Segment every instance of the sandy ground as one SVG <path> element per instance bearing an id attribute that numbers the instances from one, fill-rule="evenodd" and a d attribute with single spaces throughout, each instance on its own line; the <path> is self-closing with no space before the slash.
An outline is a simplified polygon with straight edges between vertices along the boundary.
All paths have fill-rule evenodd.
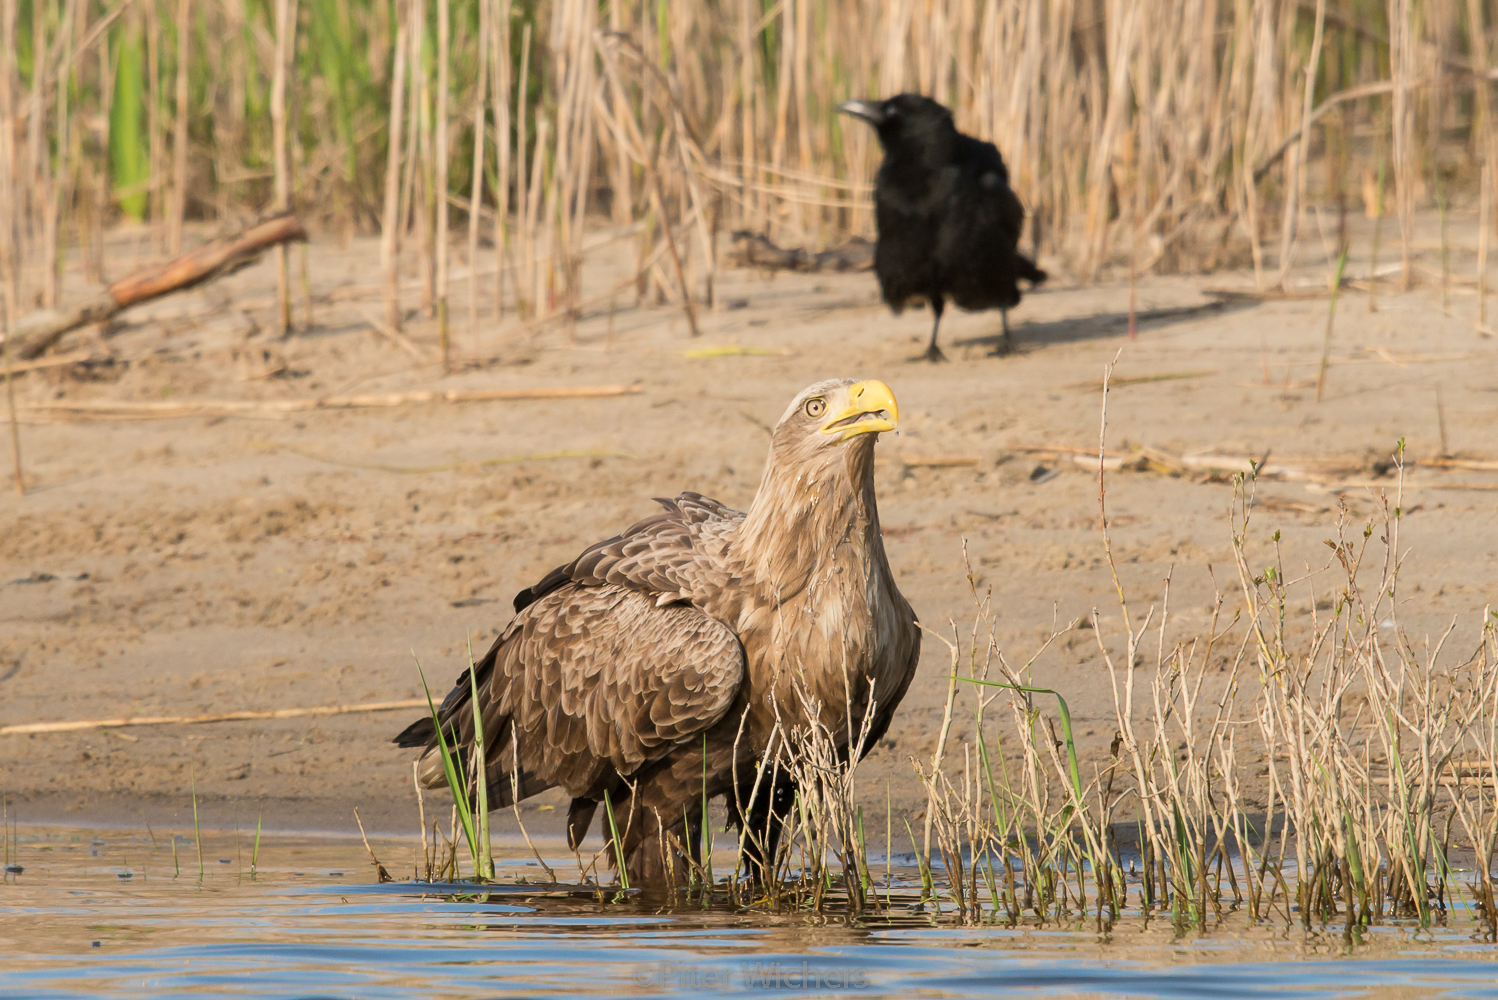
<path id="1" fill-rule="evenodd" d="M 279 343 L 269 336 L 273 276 L 267 261 L 221 282 L 136 311 L 107 341 L 80 333 L 60 350 L 93 344 L 133 363 L 18 377 L 21 404 L 60 400 L 285 399 L 410 389 L 640 384 L 639 394 L 607 399 L 422 405 L 256 417 L 76 421 L 22 418 L 28 496 L 0 488 L 0 723 L 257 710 L 418 697 L 418 660 L 439 692 L 507 620 L 512 593 L 652 509 L 649 497 L 693 489 L 744 507 L 757 485 L 770 424 L 801 387 L 834 374 L 882 378 L 897 392 L 902 432 L 879 443 L 878 486 L 890 560 L 922 621 L 945 632 L 970 630 L 974 603 L 962 565 L 965 544 L 980 589 L 992 589 L 999 642 L 1012 662 L 1024 662 L 1056 621 L 1117 609 L 1100 542 L 1095 472 L 1022 449 L 1038 445 L 1096 448 L 1101 396 L 1094 384 L 1116 354 L 1119 376 L 1190 375 L 1123 385 L 1109 396 L 1110 447 L 1344 460 L 1345 468 L 1314 481 L 1262 482 L 1252 553 L 1268 562 L 1270 532 L 1281 529 L 1286 566 L 1322 567 L 1341 488 L 1360 517 L 1374 511 L 1375 465 L 1403 437 L 1416 460 L 1441 451 L 1438 390 L 1449 453 L 1498 458 L 1498 343 L 1477 329 L 1471 281 L 1452 282 L 1444 314 L 1433 220 L 1421 228 L 1421 286 L 1409 294 L 1347 292 L 1339 308 L 1325 400 L 1311 387 L 1327 321 L 1326 298 L 1277 299 L 1213 308 L 1203 289 L 1252 287 L 1251 273 L 1146 279 L 1138 287 L 1139 335 L 1127 337 L 1127 283 L 1079 286 L 1060 276 L 1013 314 L 1018 353 L 987 357 L 998 316 L 950 314 L 943 333 L 951 364 L 908 363 L 926 336 L 929 313 L 888 314 L 869 274 L 768 275 L 729 270 L 694 343 L 676 307 L 635 308 L 630 294 L 576 326 L 517 333 L 486 321 L 472 338 L 461 293 L 454 308 L 459 356 L 495 359 L 446 377 L 373 333 L 357 309 L 375 310 L 373 241 L 310 246 L 314 329 Z M 417 821 L 409 755 L 388 742 L 416 711 L 0 737 L 0 785 L 25 821 L 182 825 L 194 783 L 209 826 L 264 819 L 266 827 L 351 830 L 355 805 L 372 830 L 413 831 Z M 1234 606 L 1228 483 L 1126 470 L 1109 479 L 1115 555 L 1138 611 L 1150 606 L 1170 573 L 1174 629 L 1187 636 L 1207 628 L 1214 571 Z M 1406 481 L 1404 624 L 1419 638 L 1457 619 L 1460 636 L 1475 636 L 1485 604 L 1498 596 L 1498 491 L 1459 487 L 1498 483 L 1498 473 L 1413 471 Z M 946 648 L 928 637 L 918 677 L 863 778 L 872 798 L 920 807 L 909 758 L 932 749 L 945 693 Z M 1085 756 L 1100 759 L 1114 733 L 1111 695 L 1091 632 L 1068 634 L 1033 665 L 1035 680 L 1068 692 Z M 556 792 L 527 804 L 537 829 L 558 816 Z M 686 352 L 725 344 L 768 352 L 703 358 Z M 410 338 L 431 351 L 435 324 L 414 321 Z M 976 463 L 936 469 L 920 463 L 935 456 L 972 456 Z M 1460 251 L 1450 266 L 1470 276 L 1471 253 Z M 1456 244 L 1475 247 L 1475 232 L 1457 229 Z"/>

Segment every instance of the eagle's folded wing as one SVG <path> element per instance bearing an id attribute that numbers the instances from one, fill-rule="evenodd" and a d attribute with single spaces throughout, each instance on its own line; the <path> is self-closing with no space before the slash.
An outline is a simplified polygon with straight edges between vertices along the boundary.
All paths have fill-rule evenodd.
<path id="1" fill-rule="evenodd" d="M 728 534 L 737 528 L 744 514 L 694 492 L 684 492 L 674 499 L 656 498 L 664 509 L 632 525 L 621 534 L 592 545 L 570 563 L 552 571 L 537 584 L 520 592 L 514 600 L 517 613 L 539 598 L 569 582 L 590 585 L 609 583 L 653 594 L 658 604 L 684 601 L 701 603 L 728 581 L 728 571 L 722 559 Z"/>
<path id="2" fill-rule="evenodd" d="M 733 704 L 745 675 L 745 657 L 740 641 L 726 626 L 684 603 L 658 608 L 646 594 L 613 585 L 582 587 L 568 584 L 524 609 L 477 667 L 492 804 L 511 803 L 514 779 L 519 778 L 521 798 L 560 784 L 574 798 L 598 798 L 604 787 L 716 724 Z M 470 746 L 473 717 L 466 675 L 439 710 L 450 745 Z M 422 775 L 425 784 L 442 784 L 440 761 L 432 757 Z M 413 737 L 435 738 L 430 720 L 407 731 Z"/>

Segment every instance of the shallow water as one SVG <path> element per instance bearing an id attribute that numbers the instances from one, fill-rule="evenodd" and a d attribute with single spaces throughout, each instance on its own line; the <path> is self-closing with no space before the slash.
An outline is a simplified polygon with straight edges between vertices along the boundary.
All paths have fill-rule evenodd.
<path id="1" fill-rule="evenodd" d="M 5 876 L 0 892 L 0 993 L 4 998 L 245 996 L 283 998 L 474 998 L 619 995 L 649 997 L 1241 997 L 1498 998 L 1498 947 L 1482 942 L 1465 916 L 1432 930 L 1385 926 L 1349 943 L 1338 928 L 1323 933 L 1231 922 L 1208 932 L 1178 932 L 1166 921 L 1123 920 L 1102 934 L 1092 923 L 969 929 L 931 926 L 918 914 L 856 926 L 808 918 L 751 916 L 722 910 L 662 913 L 634 898 L 609 899 L 535 883 L 541 872 L 522 844 L 504 846 L 503 882 L 488 902 L 437 894 L 424 882 L 376 884 L 367 853 L 359 840 L 267 834 L 252 874 L 252 834 L 205 837 L 203 875 L 192 838 L 177 838 L 175 863 L 169 836 L 128 833 L 29 829 L 11 851 L 23 871 Z M 412 841 L 375 839 L 373 849 L 392 871 L 411 865 L 417 850 Z M 578 876 L 571 859 L 555 861 L 560 879 Z"/>

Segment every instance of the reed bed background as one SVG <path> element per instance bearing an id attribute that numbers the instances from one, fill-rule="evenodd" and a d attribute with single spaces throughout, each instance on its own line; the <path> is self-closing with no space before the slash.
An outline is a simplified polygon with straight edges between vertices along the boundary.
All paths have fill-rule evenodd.
<path id="1" fill-rule="evenodd" d="M 439 318 L 445 346 L 451 295 L 461 296 L 468 324 L 572 313 L 627 290 L 684 305 L 709 304 L 726 228 L 749 229 L 785 244 L 821 246 L 873 230 L 868 191 L 879 153 L 872 131 L 835 113 L 840 100 L 916 89 L 953 106 L 960 127 L 997 142 L 1031 213 L 1029 244 L 1085 281 L 1125 263 L 1135 272 L 1252 264 L 1261 283 L 1278 281 L 1293 263 L 1313 206 L 1395 214 L 1403 282 L 1411 283 L 1414 212 L 1476 197 L 1495 151 L 1491 99 L 1495 10 L 1482 0 L 888 0 L 639 0 L 394 0 L 0 0 L 0 268 L 8 321 L 106 276 L 103 232 L 122 219 L 146 222 L 157 254 L 179 251 L 189 221 L 228 223 L 287 207 L 340 238 L 381 233 L 386 324 L 397 328 L 413 308 Z M 588 230 L 635 242 L 634 273 L 582 288 Z M 291 327 L 291 263 L 280 250 L 281 326 Z M 401 300 L 401 274 L 419 276 L 417 301 Z"/>

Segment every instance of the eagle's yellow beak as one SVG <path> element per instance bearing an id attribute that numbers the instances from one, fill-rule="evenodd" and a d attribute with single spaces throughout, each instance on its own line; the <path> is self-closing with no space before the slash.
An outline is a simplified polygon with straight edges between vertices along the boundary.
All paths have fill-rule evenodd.
<path id="1" fill-rule="evenodd" d="M 833 414 L 821 429 L 822 434 L 840 434 L 839 440 L 846 440 L 857 434 L 872 433 L 894 430 L 898 423 L 898 407 L 892 391 L 884 382 L 877 380 L 868 380 L 851 385 L 848 390 L 848 405 L 842 412 Z"/>

